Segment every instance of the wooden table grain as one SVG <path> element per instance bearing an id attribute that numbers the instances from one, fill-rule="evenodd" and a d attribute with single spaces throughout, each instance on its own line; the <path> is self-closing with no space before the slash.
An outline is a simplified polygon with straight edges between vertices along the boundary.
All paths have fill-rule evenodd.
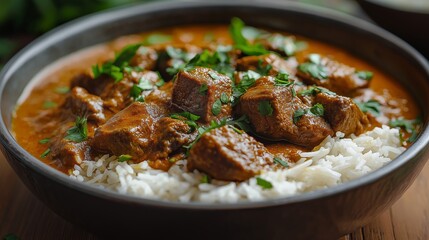
<path id="1" fill-rule="evenodd" d="M 53 213 L 29 192 L 5 160 L 4 156 L 0 152 L 0 239 L 9 234 L 13 234 L 23 240 L 31 239 L 34 240 L 74 239 L 85 240 L 98 240 L 99 238 L 75 226 Z M 429 239 L 429 164 L 427 164 L 414 183 L 402 197 L 392 208 L 376 218 L 366 226 L 340 239 L 341 240 L 422 240 Z"/>

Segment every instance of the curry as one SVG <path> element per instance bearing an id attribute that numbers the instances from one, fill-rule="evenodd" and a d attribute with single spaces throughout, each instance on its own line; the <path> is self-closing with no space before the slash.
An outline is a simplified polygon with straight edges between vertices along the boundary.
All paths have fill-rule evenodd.
<path id="1" fill-rule="evenodd" d="M 403 145 L 409 144 L 417 134 L 419 109 L 410 94 L 390 76 L 362 60 L 339 48 L 307 38 L 286 33 L 258 29 L 246 26 L 237 18 L 229 25 L 180 26 L 127 36 L 77 52 L 55 63 L 34 78 L 22 97 L 13 119 L 13 131 L 17 140 L 25 149 L 45 163 L 66 173 L 75 165 L 104 154 L 116 155 L 120 161 L 140 162 L 147 161 L 151 167 L 166 170 L 179 159 L 187 159 L 188 170 L 197 169 L 216 179 L 236 181 L 243 181 L 258 174 L 264 168 L 287 167 L 287 163 L 299 160 L 301 152 L 310 151 L 326 138 L 340 131 L 347 136 L 360 134 L 377 126 L 386 125 L 402 128 Z"/>

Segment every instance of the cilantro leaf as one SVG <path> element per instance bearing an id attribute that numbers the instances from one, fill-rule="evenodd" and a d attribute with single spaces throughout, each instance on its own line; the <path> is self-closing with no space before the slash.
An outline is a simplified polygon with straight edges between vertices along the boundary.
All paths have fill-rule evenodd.
<path id="1" fill-rule="evenodd" d="M 328 76 L 328 71 L 326 67 L 321 64 L 321 56 L 318 54 L 310 54 L 309 57 L 309 61 L 301 64 L 298 66 L 298 70 L 302 72 L 310 75 L 314 78 L 319 79 L 326 79 Z"/>
<path id="2" fill-rule="evenodd" d="M 260 177 L 256 177 L 257 185 L 261 186 L 264 189 L 269 189 L 273 188 L 273 187 L 272 183 Z"/>
<path id="3" fill-rule="evenodd" d="M 77 117 L 76 122 L 75 120 L 75 125 L 67 131 L 67 136 L 63 139 L 69 140 L 75 142 L 81 142 L 87 139 L 88 130 L 87 127 L 87 118 L 85 117 Z"/>
<path id="4" fill-rule="evenodd" d="M 280 158 L 281 157 L 274 157 L 273 160 L 274 162 L 284 167 L 289 167 L 289 164 L 285 161 Z"/>
<path id="5" fill-rule="evenodd" d="M 249 55 L 262 55 L 270 52 L 264 48 L 261 44 L 250 44 L 243 34 L 243 29 L 245 26 L 244 22 L 240 19 L 235 17 L 236 18 L 232 18 L 231 23 L 229 29 L 231 37 L 233 40 L 235 45 L 233 46 L 237 49 L 241 50 L 244 54 Z"/>
<path id="6" fill-rule="evenodd" d="M 132 159 L 132 156 L 130 155 L 124 154 L 126 155 L 120 155 L 118 158 L 118 162 L 124 162 L 128 161 Z"/>
<path id="7" fill-rule="evenodd" d="M 381 104 L 376 100 L 370 100 L 366 102 L 363 102 L 355 101 L 356 105 L 360 108 L 362 112 L 366 113 L 368 112 L 372 114 L 374 116 L 380 116 L 381 112 L 380 107 L 381 109 Z"/>
<path id="8" fill-rule="evenodd" d="M 172 40 L 172 36 L 170 35 L 159 33 L 154 33 L 146 37 L 144 41 L 143 40 L 143 45 L 150 45 L 161 44 L 169 42 Z"/>
<path id="9" fill-rule="evenodd" d="M 263 101 L 259 101 L 258 106 L 258 112 L 263 116 L 272 116 L 273 110 L 272 106 L 270 102 L 271 101 L 265 100 L 261 100 Z"/>
<path id="10" fill-rule="evenodd" d="M 359 78 L 363 80 L 371 80 L 373 77 L 373 73 L 369 71 L 357 71 L 356 74 L 358 77 Z"/>
<path id="11" fill-rule="evenodd" d="M 220 99 L 218 99 L 213 103 L 212 108 L 212 114 L 215 116 L 219 115 L 221 112 L 222 107 L 222 103 Z"/>

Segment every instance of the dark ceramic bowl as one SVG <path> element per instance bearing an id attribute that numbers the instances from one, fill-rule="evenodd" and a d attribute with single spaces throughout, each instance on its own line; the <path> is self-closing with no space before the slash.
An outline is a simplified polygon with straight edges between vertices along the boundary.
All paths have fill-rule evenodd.
<path id="1" fill-rule="evenodd" d="M 413 182 L 428 158 L 429 128 L 427 130 L 429 93 L 429 66 L 417 52 L 404 42 L 374 25 L 326 10 L 313 8 L 293 3 L 250 3 L 231 1 L 227 2 L 164 2 L 153 4 L 132 6 L 89 16 L 65 25 L 43 36 L 24 49 L 9 62 L 0 75 L 0 100 L 1 106 L 0 137 L 2 149 L 10 164 L 30 190 L 55 212 L 69 221 L 95 233 L 110 237 L 124 238 L 129 235 L 143 238 L 157 234 L 158 238 L 193 239 L 335 239 L 360 227 L 391 206 Z M 292 197 L 256 202 L 228 204 L 176 203 L 150 200 L 104 191 L 72 180 L 67 176 L 40 162 L 17 144 L 10 131 L 12 115 L 18 98 L 31 78 L 43 68 L 62 57 L 85 47 L 111 40 L 119 36 L 174 25 L 198 23 L 228 23 L 233 16 L 241 17 L 249 25 L 273 28 L 314 38 L 341 47 L 370 62 L 396 78 L 412 93 L 423 112 L 424 128 L 418 140 L 406 151 L 393 161 L 382 168 L 359 179 L 337 186 Z"/>
<path id="2" fill-rule="evenodd" d="M 429 58 L 429 34 L 426 33 L 427 26 L 429 23 L 429 10 L 422 9 L 411 7 L 407 7 L 405 8 L 391 3 L 372 0 L 356 0 L 367 14 L 373 20 L 382 27 L 397 35 L 408 42 L 415 47 Z"/>

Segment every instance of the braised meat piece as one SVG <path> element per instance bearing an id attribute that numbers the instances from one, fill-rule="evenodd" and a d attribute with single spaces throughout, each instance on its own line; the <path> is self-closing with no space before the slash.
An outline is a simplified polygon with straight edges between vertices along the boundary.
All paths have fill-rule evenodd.
<path id="1" fill-rule="evenodd" d="M 62 165 L 71 168 L 76 164 L 81 164 L 82 161 L 91 159 L 90 154 L 90 148 L 87 141 L 79 142 L 79 143 L 71 141 L 64 139 L 61 134 L 61 138 L 53 138 L 51 142 L 53 143 L 50 147 L 50 154 L 52 159 L 60 161 Z"/>
<path id="2" fill-rule="evenodd" d="M 153 142 L 155 146 L 152 150 L 154 151 L 151 158 L 156 159 L 161 159 L 166 158 L 172 153 L 178 151 L 181 147 L 190 143 L 195 139 L 197 132 L 182 120 L 174 119 L 169 117 L 165 117 L 160 119 L 157 123 L 155 127 L 154 139 Z"/>
<path id="3" fill-rule="evenodd" d="M 102 124 L 107 120 L 103 112 L 103 102 L 101 98 L 95 95 L 89 94 L 84 88 L 78 87 L 74 87 L 71 91 L 70 95 L 67 98 L 62 108 L 63 109 L 71 110 L 72 113 L 77 116 L 86 116 L 88 120 L 98 125 Z"/>
<path id="4" fill-rule="evenodd" d="M 211 69 L 202 67 L 197 67 L 191 70 L 179 72 L 173 86 L 172 99 L 172 103 L 179 108 L 197 115 L 201 117 L 201 120 L 208 122 L 212 120 L 219 120 L 231 116 L 232 107 L 229 100 L 233 91 L 231 87 L 232 82 L 230 78 Z"/>
<path id="5" fill-rule="evenodd" d="M 325 93 L 320 93 L 315 96 L 315 101 L 322 104 L 324 106 L 325 114 L 325 118 L 330 124 L 332 128 L 335 132 L 340 131 L 347 135 L 354 134 L 358 135 L 362 133 L 366 130 L 370 123 L 366 114 L 364 114 L 354 102 L 350 98 L 337 95 L 332 95 Z"/>
<path id="6" fill-rule="evenodd" d="M 238 59 L 236 65 L 237 70 L 240 71 L 252 70 L 258 72 L 268 72 L 264 75 L 269 75 L 273 76 L 280 72 L 286 72 L 294 76 L 296 72 L 296 68 L 298 64 L 295 58 L 290 58 L 286 60 L 275 54 L 271 53 L 267 54 L 258 56 L 248 56 Z"/>
<path id="7" fill-rule="evenodd" d="M 93 148 L 100 152 L 113 154 L 118 156 L 123 154 L 127 154 L 139 158 L 140 161 L 145 160 L 148 155 L 148 151 L 151 145 L 151 140 L 154 130 L 154 126 L 158 116 L 157 106 L 147 104 L 138 102 L 136 102 L 119 112 L 111 118 L 103 125 L 96 130 L 91 145 Z"/>
<path id="8" fill-rule="evenodd" d="M 108 76 L 101 76 L 97 79 L 93 79 L 93 77 L 88 74 L 84 73 L 76 75 L 74 78 L 72 78 L 70 86 L 72 88 L 76 87 L 80 87 L 85 89 L 91 94 L 99 96 L 103 91 L 106 87 L 106 85 L 110 84 L 112 81 Z"/>
<path id="9" fill-rule="evenodd" d="M 346 65 L 327 57 L 323 57 L 317 54 L 310 54 L 306 62 L 299 65 L 297 75 L 302 78 L 305 83 L 308 84 L 321 86 L 326 88 L 341 95 L 350 96 L 355 91 L 361 88 L 365 88 L 369 86 L 369 79 L 361 79 L 357 73 L 355 68 Z"/>
<path id="10" fill-rule="evenodd" d="M 260 173 L 262 169 L 272 163 L 273 158 L 262 143 L 258 142 L 252 137 L 245 133 L 238 133 L 228 126 L 224 126 L 205 133 L 192 148 L 189 155 L 187 165 L 189 170 L 197 169 L 207 174 L 216 179 L 232 181 L 244 181 Z"/>
<path id="11" fill-rule="evenodd" d="M 313 106 L 304 104 L 294 93 L 291 86 L 287 87 L 281 86 L 275 86 L 271 81 L 266 79 L 267 76 L 257 80 L 256 84 L 247 91 L 241 98 L 239 104 L 239 108 L 240 114 L 247 115 L 254 128 L 255 132 L 263 137 L 274 140 L 284 140 L 299 145 L 307 147 L 313 147 L 317 145 L 326 137 L 334 133 L 328 123 L 321 116 L 317 116 L 313 114 L 307 114 L 309 109 Z M 297 119 L 295 114 L 298 111 L 306 112 Z"/>
<path id="12" fill-rule="evenodd" d="M 131 94 L 131 90 L 134 85 L 139 88 L 143 97 L 148 95 L 151 91 L 158 88 L 157 83 L 162 81 L 157 73 L 152 71 L 144 71 L 140 72 L 132 71 L 132 72 L 124 74 L 124 78 L 120 81 L 115 83 L 111 78 L 110 83 L 106 85 L 102 92 L 100 96 L 104 101 L 105 107 L 115 113 L 121 110 L 127 106 L 132 103 Z"/>
<path id="13" fill-rule="evenodd" d="M 154 70 L 156 67 L 157 62 L 158 58 L 158 53 L 152 48 L 141 46 L 137 51 L 134 57 L 130 60 L 130 65 L 135 67 L 139 67 L 145 70 Z"/>

